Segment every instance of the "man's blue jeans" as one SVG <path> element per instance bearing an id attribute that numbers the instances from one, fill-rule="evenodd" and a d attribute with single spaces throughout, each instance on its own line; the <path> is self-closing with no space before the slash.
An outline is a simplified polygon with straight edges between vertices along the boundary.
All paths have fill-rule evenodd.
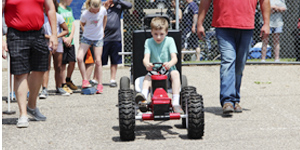
<path id="1" fill-rule="evenodd" d="M 249 51 L 251 44 L 253 34 L 253 30 L 236 29 L 228 28 L 216 28 L 216 35 L 218 42 L 218 46 L 221 54 L 220 83 L 220 102 L 223 107 L 223 103 L 232 103 L 234 107 L 236 102 L 240 102 L 240 90 L 242 75 Z"/>

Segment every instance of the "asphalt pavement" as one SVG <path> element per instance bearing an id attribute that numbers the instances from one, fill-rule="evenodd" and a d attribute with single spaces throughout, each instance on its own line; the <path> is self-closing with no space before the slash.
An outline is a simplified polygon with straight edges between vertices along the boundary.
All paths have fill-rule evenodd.
<path id="1" fill-rule="evenodd" d="M 123 150 L 148 150 L 163 149 L 178 150 L 185 149 L 192 150 L 197 149 L 218 150 L 229 149 L 233 150 L 250 149 L 268 149 L 272 150 L 293 149 L 300 149 L 300 65 L 247 65 L 244 72 L 243 80 L 241 90 L 241 105 L 243 108 L 243 113 L 235 113 L 231 116 L 223 116 L 219 101 L 219 65 L 211 66 L 185 66 L 182 68 L 183 72 L 187 77 L 189 85 L 195 86 L 198 93 L 202 94 L 204 99 L 205 123 L 205 132 L 202 139 L 192 140 L 187 138 L 187 130 L 181 127 L 181 120 L 161 121 L 136 121 L 136 140 L 129 142 L 121 142 L 119 134 L 118 109 L 116 106 L 118 102 L 118 88 L 111 88 L 104 85 L 104 93 L 95 95 L 84 95 L 80 94 L 80 90 L 75 91 L 71 96 L 60 96 L 55 94 L 54 70 L 50 70 L 50 80 L 49 84 L 50 96 L 45 100 L 38 100 L 38 106 L 43 114 L 47 116 L 47 120 L 42 122 L 34 121 L 30 121 L 29 127 L 20 129 L 16 127 L 16 123 L 19 113 L 17 103 L 12 103 L 10 108 L 17 113 L 10 115 L 2 114 L 2 149 L 9 150 L 25 150 L 29 149 L 34 150 L 73 150 L 80 149 L 113 150 L 118 149 Z M 8 109 L 6 101 L 4 101 L 7 96 L 7 71 L 3 67 L 2 72 L 2 112 Z M 130 76 L 129 67 L 119 67 L 117 75 L 118 80 L 123 76 Z M 80 70 L 76 69 L 73 74 L 72 80 L 77 86 L 81 84 Z M 104 67 L 103 76 L 103 82 L 108 83 L 110 70 Z"/>

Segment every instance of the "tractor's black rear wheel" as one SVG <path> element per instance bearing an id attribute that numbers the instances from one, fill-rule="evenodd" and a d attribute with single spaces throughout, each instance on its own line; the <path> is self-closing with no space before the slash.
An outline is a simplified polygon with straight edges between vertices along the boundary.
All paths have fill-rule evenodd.
<path id="1" fill-rule="evenodd" d="M 191 139 L 201 139 L 204 134 L 204 112 L 203 99 L 201 95 L 194 93 L 192 93 L 189 98 L 187 102 L 188 102 L 187 107 L 187 113 L 188 125 L 187 123 L 188 137 Z"/>
<path id="2" fill-rule="evenodd" d="M 124 141 L 131 141 L 135 139 L 135 111 L 133 97 L 133 90 L 119 90 L 119 126 L 120 132 L 119 130 L 120 135 L 120 139 Z"/>

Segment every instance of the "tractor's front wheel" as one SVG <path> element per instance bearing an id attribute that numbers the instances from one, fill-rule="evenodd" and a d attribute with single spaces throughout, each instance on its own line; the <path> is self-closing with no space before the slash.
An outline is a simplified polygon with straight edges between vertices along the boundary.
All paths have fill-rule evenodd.
<path id="1" fill-rule="evenodd" d="M 133 90 L 119 90 L 119 126 L 120 132 L 119 130 L 120 135 L 120 139 L 124 141 L 131 141 L 135 139 L 135 111 L 133 97 Z"/>
<path id="2" fill-rule="evenodd" d="M 188 137 L 192 139 L 201 139 L 204 134 L 204 111 L 203 100 L 201 95 L 194 93 L 192 93 L 189 98 L 187 102 L 188 102 L 187 107 L 188 110 L 186 110 L 188 122 L 187 127 L 188 133 Z"/>

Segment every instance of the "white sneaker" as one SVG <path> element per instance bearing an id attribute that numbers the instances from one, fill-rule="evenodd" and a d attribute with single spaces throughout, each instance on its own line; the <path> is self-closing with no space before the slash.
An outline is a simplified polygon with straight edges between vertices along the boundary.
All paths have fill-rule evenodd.
<path id="1" fill-rule="evenodd" d="M 266 62 L 263 58 L 261 61 L 262 62 Z"/>
<path id="2" fill-rule="evenodd" d="M 28 117 L 24 116 L 23 116 L 19 118 L 17 122 L 17 127 L 20 128 L 27 128 L 29 126 Z"/>
<path id="3" fill-rule="evenodd" d="M 275 62 L 280 62 L 280 59 L 275 59 Z"/>

